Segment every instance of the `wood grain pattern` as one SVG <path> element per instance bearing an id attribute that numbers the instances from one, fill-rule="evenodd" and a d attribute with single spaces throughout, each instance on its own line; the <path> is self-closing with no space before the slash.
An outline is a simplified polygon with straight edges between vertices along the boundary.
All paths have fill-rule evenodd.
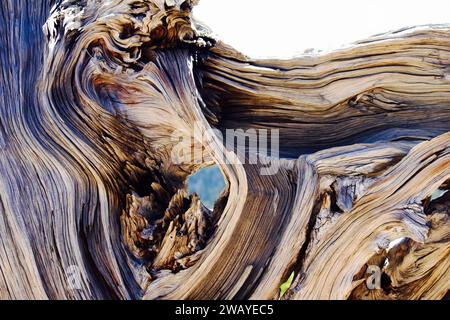
<path id="1" fill-rule="evenodd" d="M 0 299 L 279 299 L 279 286 L 294 272 L 294 282 L 282 299 L 444 299 L 450 288 L 450 226 L 449 213 L 450 161 L 450 25 L 421 26 L 375 36 L 342 49 L 320 55 L 308 54 L 289 60 L 253 60 L 211 36 L 211 32 L 191 15 L 195 0 L 28 1 L 4 0 L 1 5 L 0 62 Z M 280 158 L 263 158 L 280 167 L 273 175 L 261 175 L 265 163 L 244 164 L 234 150 L 226 149 L 219 133 L 229 129 L 279 129 Z M 197 195 L 187 195 L 186 179 L 199 168 L 218 163 L 228 184 L 211 211 L 203 206 Z M 199 144 L 205 161 L 191 162 L 173 152 L 180 144 L 172 138 L 177 133 L 187 136 L 196 130 L 205 135 L 209 143 L 195 138 L 181 145 L 189 150 Z M 378 265 L 382 279 L 380 288 L 367 288 L 368 267 Z M 77 288 L 69 286 L 73 268 L 77 271 Z M 256 152 L 249 147 L 249 158 Z"/>

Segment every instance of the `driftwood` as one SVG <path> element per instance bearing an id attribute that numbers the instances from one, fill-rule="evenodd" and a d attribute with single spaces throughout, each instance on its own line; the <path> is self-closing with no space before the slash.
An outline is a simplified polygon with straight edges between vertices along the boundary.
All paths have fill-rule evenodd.
<path id="1" fill-rule="evenodd" d="M 294 279 L 282 299 L 443 299 L 450 294 L 450 192 L 450 120 L 450 25 L 423 26 L 380 35 L 323 55 L 307 54 L 291 60 L 253 60 L 210 36 L 208 29 L 192 17 L 191 10 L 196 1 L 161 0 L 61 1 L 54 5 L 45 1 L 1 1 L 0 151 L 0 298 L 5 299 L 141 299 L 280 299 L 280 286 L 294 272 Z M 234 150 L 225 149 L 219 133 L 229 129 L 271 130 L 279 134 L 279 157 L 260 155 L 258 163 L 243 163 Z M 204 207 L 198 197 L 186 193 L 186 178 L 200 168 L 218 163 L 228 184 L 212 211 Z M 205 159 L 193 162 L 173 152 L 181 144 L 172 138 L 177 131 L 187 137 L 194 129 L 206 136 L 208 143 L 198 139 L 180 143 L 187 149 L 198 143 Z M 380 272 L 380 284 L 372 289 L 368 283 L 373 267 Z M 249 146 L 245 161 L 257 152 Z M 268 163 L 277 170 L 262 174 Z"/>

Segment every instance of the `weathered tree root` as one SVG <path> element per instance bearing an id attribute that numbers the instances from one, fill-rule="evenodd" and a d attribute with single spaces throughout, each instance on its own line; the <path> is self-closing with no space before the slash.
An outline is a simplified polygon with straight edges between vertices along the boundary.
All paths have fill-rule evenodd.
<path id="1" fill-rule="evenodd" d="M 343 49 L 321 55 L 306 55 L 290 60 L 252 60 L 212 37 L 207 28 L 193 19 L 191 11 L 196 1 L 133 0 L 91 1 L 61 1 L 52 9 L 47 1 L 2 1 L 1 41 L 0 148 L 0 299 L 142 299 L 279 299 L 279 286 L 294 272 L 294 281 L 282 299 L 441 299 L 449 296 L 450 282 L 450 147 L 450 25 L 423 26 L 376 36 Z M 225 133 L 226 129 L 280 130 L 280 158 L 264 158 L 278 169 L 270 175 L 261 175 L 262 163 L 244 165 L 233 150 L 225 150 L 219 132 Z M 197 195 L 187 195 L 186 178 L 200 168 L 218 163 L 228 184 L 212 211 L 204 207 Z M 189 149 L 200 144 L 204 160 L 196 163 L 172 151 L 181 144 L 173 138 L 176 132 L 188 137 L 196 129 L 209 140 L 185 140 L 180 146 Z M 370 289 L 368 283 L 373 267 L 380 271 L 380 286 Z M 256 151 L 249 148 L 249 158 Z"/>

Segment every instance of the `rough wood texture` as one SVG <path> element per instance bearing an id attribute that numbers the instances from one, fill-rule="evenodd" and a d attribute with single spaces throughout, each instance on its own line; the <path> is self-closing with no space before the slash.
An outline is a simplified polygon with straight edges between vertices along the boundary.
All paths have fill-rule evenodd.
<path id="1" fill-rule="evenodd" d="M 179 298 L 278 299 L 280 286 L 294 271 L 295 279 L 283 299 L 443 299 L 450 289 L 450 192 L 450 151 L 450 25 L 424 26 L 376 36 L 340 50 L 321 55 L 310 54 L 289 60 L 253 60 L 209 36 L 209 31 L 192 17 L 191 10 L 197 1 L 160 0 L 60 1 L 54 6 L 46 1 L 4 0 L 1 5 L 0 62 L 0 299 L 69 299 L 174 299 Z M 223 142 L 209 129 L 280 129 L 280 159 L 269 158 L 280 167 L 274 175 L 261 175 L 262 164 L 241 164 L 233 150 L 225 150 L 226 161 L 222 159 Z M 218 162 L 228 183 L 213 211 L 204 207 L 197 195 L 186 195 L 186 178 L 200 168 Z M 205 134 L 210 142 L 202 145 L 206 161 L 199 163 L 173 161 L 174 132 L 190 133 L 194 127 Z M 366 286 L 367 267 L 376 265 L 382 272 L 381 287 L 371 290 Z M 75 266 L 80 277 L 77 289 L 68 285 L 68 269 Z"/>

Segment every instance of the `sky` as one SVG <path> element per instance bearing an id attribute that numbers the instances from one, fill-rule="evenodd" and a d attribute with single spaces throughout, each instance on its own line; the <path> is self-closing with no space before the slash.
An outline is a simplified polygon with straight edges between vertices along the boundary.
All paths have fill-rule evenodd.
<path id="1" fill-rule="evenodd" d="M 307 1 L 297 0 L 200 0 L 199 4 L 194 9 L 194 15 L 200 20 L 206 23 L 218 37 L 245 54 L 255 58 L 267 58 L 271 57 L 286 58 L 300 54 L 306 50 L 313 48 L 317 50 L 328 50 L 337 49 L 352 42 L 366 38 L 372 35 L 411 26 L 433 23 L 450 23 L 450 0 L 378 0 L 374 1 L 362 0 L 311 0 Z"/>

